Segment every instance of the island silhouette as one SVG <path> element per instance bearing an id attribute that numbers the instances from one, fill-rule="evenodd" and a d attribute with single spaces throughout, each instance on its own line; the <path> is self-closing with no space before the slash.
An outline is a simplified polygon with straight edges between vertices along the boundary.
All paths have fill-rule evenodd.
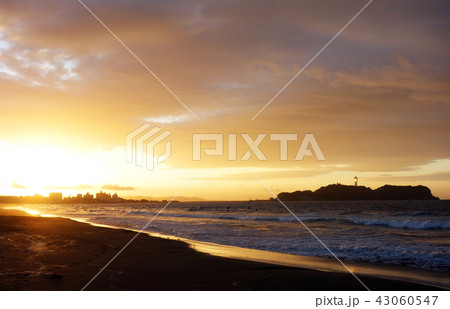
<path id="1" fill-rule="evenodd" d="M 278 194 L 278 198 L 283 201 L 331 201 L 354 200 L 438 200 L 439 198 L 432 195 L 431 190 L 427 187 L 422 185 L 414 186 L 409 185 L 403 186 L 385 185 L 374 190 L 369 187 L 353 185 L 355 186 L 339 184 L 331 184 L 327 186 L 323 186 L 315 191 L 307 190 L 303 191 L 299 190 L 294 192 L 283 192 Z"/>

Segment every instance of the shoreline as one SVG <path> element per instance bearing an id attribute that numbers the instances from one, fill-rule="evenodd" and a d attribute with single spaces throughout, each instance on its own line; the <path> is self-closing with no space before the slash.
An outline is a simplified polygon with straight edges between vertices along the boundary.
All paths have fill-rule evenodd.
<path id="1" fill-rule="evenodd" d="M 298 255 L 233 246 L 201 241 L 146 231 L 142 231 L 135 229 L 95 223 L 68 217 L 60 217 L 78 222 L 87 224 L 98 227 L 103 227 L 113 229 L 125 230 L 148 235 L 154 237 L 184 242 L 191 248 L 199 252 L 225 258 L 243 260 L 253 262 L 259 262 L 282 266 L 328 272 L 349 273 L 340 262 L 333 258 Z M 342 260 L 347 267 L 356 275 L 371 276 L 377 278 L 395 280 L 426 285 L 437 288 L 450 290 L 450 276 L 443 273 L 397 265 L 356 261 Z"/>
<path id="2" fill-rule="evenodd" d="M 349 273 L 340 262 L 333 258 L 329 258 L 289 254 L 248 248 L 194 240 L 180 237 L 135 229 L 117 226 L 96 223 L 81 219 L 62 216 L 58 216 L 34 213 L 34 215 L 39 215 L 45 217 L 55 217 L 68 219 L 98 227 L 130 231 L 156 237 L 177 241 L 181 241 L 187 244 L 196 251 L 224 258 L 237 259 L 255 262 L 261 262 L 276 265 L 331 272 Z M 372 276 L 378 278 L 396 280 L 431 286 L 450 290 L 450 276 L 443 273 L 398 265 L 359 261 L 343 260 L 344 264 L 356 275 L 361 275 Z M 27 212 L 19 207 L 7 208 Z"/>
<path id="3" fill-rule="evenodd" d="M 263 264 L 272 269 L 278 269 L 289 278 L 293 275 L 287 273 L 307 273 L 315 279 L 332 286 L 339 290 L 344 288 L 321 279 L 329 276 L 338 277 L 346 282 L 351 283 L 352 289 L 358 289 L 356 280 L 349 273 L 344 271 L 342 265 L 335 260 L 323 258 L 300 256 L 236 247 L 215 244 L 184 239 L 143 231 L 142 234 L 149 237 L 137 237 L 135 246 L 142 242 L 170 242 L 171 246 L 186 247 L 180 253 L 180 257 L 189 256 L 195 256 L 202 260 L 216 260 L 226 264 L 244 264 L 249 266 L 248 270 L 244 267 L 240 272 L 250 271 L 255 267 L 259 269 Z M 408 289 L 425 289 L 434 288 L 449 289 L 448 279 L 432 285 L 429 280 L 417 280 L 423 274 L 430 272 L 424 271 L 414 271 L 416 277 L 411 275 L 400 277 L 398 275 L 399 267 L 381 264 L 348 262 L 344 261 L 353 272 L 369 281 L 374 282 L 388 290 L 402 286 Z M 90 233 L 102 232 L 115 235 L 107 235 L 114 237 L 118 234 L 128 233 L 127 237 L 115 245 L 115 250 L 119 250 L 125 244 L 124 240 L 129 239 L 139 231 L 120 227 L 102 225 L 71 218 L 65 218 L 53 216 L 27 216 L 30 221 L 35 221 L 38 217 L 42 223 L 53 221 L 61 223 L 62 227 L 69 225 L 85 231 L 88 227 L 95 229 Z M 9 217 L 25 217 L 23 211 L 12 207 L 6 212 L 10 212 Z M 134 263 L 133 259 L 141 260 L 140 253 L 135 257 L 128 257 L 129 262 Z M 377 274 L 381 268 L 387 269 L 384 275 Z M 299 290 L 311 289 L 313 286 L 299 287 Z M 291 286 L 289 284 L 282 289 L 291 289 L 299 284 Z M 195 259 L 187 263 L 194 265 L 198 264 Z M 1 217 L 9 216 L 4 214 L 5 210 L 0 212 Z M 397 276 L 392 276 L 393 270 L 397 270 Z M 202 289 L 210 290 L 207 283 Z M 278 289 L 281 287 L 273 285 L 271 289 Z M 267 286 L 256 289 L 266 290 Z M 134 268 L 127 264 L 124 268 Z M 75 225 L 67 223 L 72 221 Z M 178 251 L 182 248 L 178 248 L 174 251 Z M 125 251 L 122 255 L 128 255 Z M 83 228 L 80 224 L 85 225 Z M 251 289 L 255 289 L 253 285 Z"/>

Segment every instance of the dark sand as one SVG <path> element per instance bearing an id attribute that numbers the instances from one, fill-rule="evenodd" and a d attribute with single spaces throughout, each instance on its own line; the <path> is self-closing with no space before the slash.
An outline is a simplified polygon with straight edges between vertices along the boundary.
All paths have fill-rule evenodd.
<path id="1" fill-rule="evenodd" d="M 350 274 L 326 272 L 218 257 L 195 251 L 184 242 L 164 239 L 141 234 L 89 286 L 86 290 L 364 290 L 363 286 Z M 26 216 L 21 212 L 0 210 L 0 290 L 81 290 L 91 279 L 136 233 L 131 231 L 98 227 L 61 218 Z M 433 290 L 437 288 L 417 284 L 371 277 L 359 276 L 364 283 L 372 290 Z"/>

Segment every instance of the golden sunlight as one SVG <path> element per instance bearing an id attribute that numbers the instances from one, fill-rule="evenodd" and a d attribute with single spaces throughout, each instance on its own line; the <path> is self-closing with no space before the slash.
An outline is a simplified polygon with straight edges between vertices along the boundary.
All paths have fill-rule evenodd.
<path id="1" fill-rule="evenodd" d="M 84 183 L 88 180 L 94 183 L 101 173 L 100 166 L 100 161 L 97 154 L 82 154 L 62 148 L 43 144 L 36 144 L 34 145 L 3 145 L 3 150 L 7 147 L 7 151 L 2 151 L 1 162 L 3 178 L 12 183 L 13 189 L 21 189 L 22 192 L 28 194 L 46 194 L 49 192 L 57 190 L 61 192 L 72 190 L 78 185 Z"/>

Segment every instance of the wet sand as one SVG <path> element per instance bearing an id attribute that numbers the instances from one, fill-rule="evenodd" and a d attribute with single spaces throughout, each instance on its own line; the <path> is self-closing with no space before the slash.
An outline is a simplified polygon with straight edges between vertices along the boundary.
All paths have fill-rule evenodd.
<path id="1" fill-rule="evenodd" d="M 350 274 L 346 273 L 313 270 L 214 256 L 194 250 L 185 242 L 140 234 L 85 290 L 277 290 L 364 290 L 363 286 Z M 18 211 L 0 209 L 0 290 L 81 290 L 136 233 L 132 231 L 100 227 L 61 218 L 30 216 Z M 366 276 L 358 276 L 372 290 L 433 290 L 438 289 L 431 286 Z"/>

